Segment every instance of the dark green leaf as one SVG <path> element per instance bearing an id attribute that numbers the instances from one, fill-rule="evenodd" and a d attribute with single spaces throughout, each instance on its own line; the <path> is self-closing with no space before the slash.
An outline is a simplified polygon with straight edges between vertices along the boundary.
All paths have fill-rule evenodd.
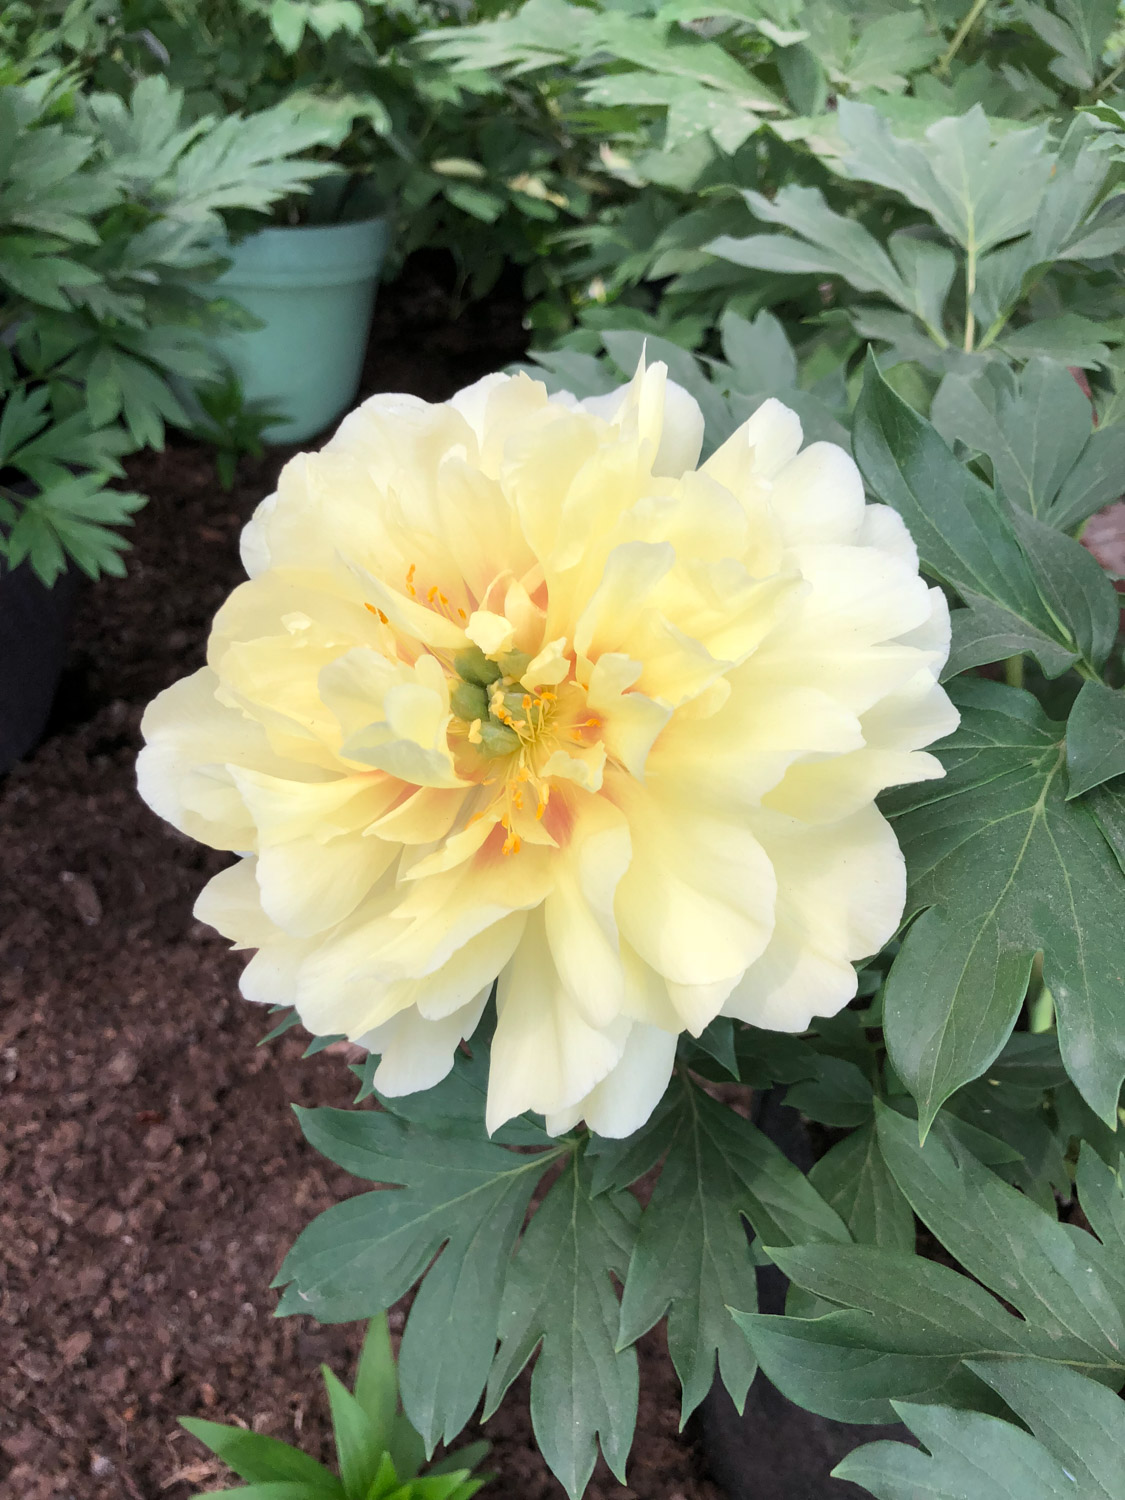
<path id="1" fill-rule="evenodd" d="M 809 1118 L 826 1125 L 839 1128 L 854 1128 L 871 1120 L 873 1087 L 856 1064 L 839 1057 L 821 1056 L 817 1060 L 817 1072 L 814 1078 L 799 1083 L 788 1090 L 785 1102 Z"/>
<path id="2" fill-rule="evenodd" d="M 1027 654 L 1034 657 L 1046 677 L 1054 679 L 1072 667 L 1079 658 L 1079 652 L 1068 649 L 1009 610 L 982 596 L 963 589 L 962 596 L 967 607 L 951 611 L 951 650 L 941 678 L 946 681 L 973 667 L 1003 660 L 1016 655 Z"/>
<path id="3" fill-rule="evenodd" d="M 978 1162 L 951 1134 L 940 1140 L 935 1132 L 921 1147 L 911 1122 L 891 1110 L 877 1110 L 880 1143 L 891 1171 L 917 1214 L 965 1270 L 1016 1309 L 1025 1320 L 1029 1353 L 1062 1359 L 1107 1382 L 1119 1384 L 1125 1373 L 1125 1295 L 1121 1267 L 1125 1243 L 1117 1237 L 1104 1246 L 1090 1234 L 1072 1231 Z M 1048 1338 L 1046 1346 L 1032 1347 L 1039 1330 Z"/>
<path id="4" fill-rule="evenodd" d="M 1070 531 L 1103 507 L 1118 499 L 1125 491 L 1125 422 L 1118 422 L 1097 429 L 1090 438 L 1079 460 L 1064 481 L 1047 515 L 1051 524 L 1064 531 Z"/>
<path id="5" fill-rule="evenodd" d="M 575 1155 L 537 1211 L 523 1239 L 509 1275 L 499 1320 L 500 1345 L 489 1380 L 485 1416 L 494 1412 L 506 1390 L 539 1348 L 531 1384 L 532 1423 L 540 1450 L 572 1500 L 582 1495 L 596 1461 L 598 1439 L 607 1462 L 622 1483 L 637 1413 L 638 1377 L 635 1351 L 617 1348 L 618 1304 L 610 1273 L 624 1279 L 636 1230 L 637 1204 L 630 1194 L 592 1196 L 589 1168 Z"/>
<path id="6" fill-rule="evenodd" d="M 992 493 L 960 464 L 934 428 L 901 400 L 883 378 L 869 354 L 853 435 L 854 453 L 865 480 L 876 497 L 899 511 L 911 532 L 924 567 L 959 591 L 994 600 L 1042 633 L 1057 639 L 1058 627 L 1044 605 L 1008 515 L 1003 512 Z"/>
<path id="7" fill-rule="evenodd" d="M 1097 669 L 1103 665 L 1116 639 L 1120 606 L 1113 584 L 1098 561 L 1079 543 L 1023 511 L 1014 510 L 1012 518 L 1017 535 L 1034 572 L 1042 599 L 1059 625 L 1066 644 L 1074 644 L 1088 663 Z"/>
<path id="8" fill-rule="evenodd" d="M 814 1166 L 809 1174 L 810 1182 L 840 1216 L 856 1241 L 911 1252 L 915 1244 L 915 1226 L 913 1212 L 884 1161 L 873 1120 L 869 1120 L 831 1148 Z"/>
<path id="9" fill-rule="evenodd" d="M 1119 1183 L 1092 1152 L 1079 1190 L 1090 1203 L 1103 1241 L 1057 1221 L 977 1162 L 950 1131 L 935 1132 L 922 1149 L 912 1121 L 881 1108 L 878 1128 L 885 1159 L 914 1208 L 971 1276 L 913 1255 L 871 1246 L 801 1246 L 769 1253 L 799 1288 L 840 1308 L 809 1319 L 736 1314 L 768 1376 L 794 1401 L 835 1420 L 868 1422 L 892 1419 L 891 1402 L 906 1398 L 1000 1410 L 964 1361 L 1032 1356 L 1077 1370 L 1115 1388 L 1125 1376 L 1125 1287 L 1121 1272 L 1125 1210 Z M 1023 1315 L 1015 1315 L 987 1293 L 991 1286 Z"/>
<path id="10" fill-rule="evenodd" d="M 1109 688 L 1093 680 L 1084 683 L 1068 717 L 1066 731 L 1066 751 L 1069 785 L 1068 798 L 1076 797 L 1110 779 L 1125 774 L 1125 692 Z"/>
<path id="11" fill-rule="evenodd" d="M 1084 803 L 1094 817 L 1117 861 L 1121 871 L 1125 874 L 1125 777 L 1117 777 L 1094 788 L 1084 799 Z"/>
<path id="12" fill-rule="evenodd" d="M 1011 501 L 1038 516 L 1043 516 L 1077 461 L 1092 433 L 1092 407 L 1068 368 L 1054 361 L 1037 357 L 1028 362 L 1018 383 L 1005 366 L 988 367 L 971 376 L 959 373 L 947 374 L 934 399 L 930 418 L 948 442 L 958 438 L 976 452 L 986 454 L 991 461 L 997 488 Z"/>
<path id="13" fill-rule="evenodd" d="M 985 920 L 967 925 L 936 907 L 924 912 L 912 926 L 893 965 L 884 992 L 884 1024 L 888 1048 L 895 1068 L 918 1102 L 922 1129 L 927 1130 L 942 1103 L 964 1083 L 978 1076 L 998 1054 L 1011 1033 L 1029 979 L 1034 954 L 1028 948 L 1005 944 L 1003 932 L 989 913 L 979 913 Z"/>
<path id="14" fill-rule="evenodd" d="M 983 1071 L 997 1054 L 1022 1003 L 1031 957 L 1042 950 L 1045 980 L 1056 1001 L 1062 1055 L 1068 1071 L 1098 1115 L 1112 1123 L 1125 1066 L 1125 1020 L 1120 1003 L 1125 954 L 1118 917 L 1122 892 L 1121 873 L 1085 804 L 1065 800 L 1063 727 L 1050 723 L 1031 695 L 996 684 L 963 677 L 950 687 L 962 714 L 961 727 L 941 745 L 946 779 L 890 795 L 886 800 L 908 863 L 908 912 L 937 906 L 942 916 L 913 924 L 891 971 L 884 1004 L 887 1041 L 895 1067 L 918 1098 L 924 1125 L 951 1090 Z M 944 919 L 948 942 L 938 940 Z"/>
<path id="15" fill-rule="evenodd" d="M 833 1477 L 860 1485 L 880 1500 L 963 1500 L 971 1495 L 972 1500 L 1078 1500 L 1073 1481 L 1042 1445 L 1016 1425 L 982 1413 L 896 1401 L 893 1408 L 922 1442 L 924 1450 L 893 1442 L 872 1443 L 853 1452 L 833 1470 Z"/>
<path id="16" fill-rule="evenodd" d="M 414 1302 L 400 1348 L 399 1376 L 405 1412 L 432 1447 L 443 1434 L 453 1438 L 470 1416 L 484 1386 L 495 1343 L 498 1312 L 510 1255 L 536 1182 L 564 1149 L 520 1156 L 463 1130 L 428 1130 L 376 1111 L 298 1110 L 304 1132 L 314 1146 L 349 1171 L 380 1183 L 404 1183 L 402 1191 L 381 1190 L 353 1198 L 326 1211 L 302 1233 L 284 1261 L 276 1283 L 286 1286 L 278 1313 L 305 1312 L 329 1322 L 373 1315 L 394 1303 L 424 1274 L 426 1279 Z M 436 1251 L 443 1251 L 426 1274 Z"/>
<path id="17" fill-rule="evenodd" d="M 655 1157 L 665 1156 L 662 1172 L 642 1219 L 622 1301 L 620 1343 L 632 1343 L 667 1314 L 669 1349 L 683 1388 L 682 1415 L 684 1420 L 711 1388 L 716 1364 L 735 1403 L 741 1407 L 754 1372 L 754 1364 L 730 1319 L 729 1307 L 753 1305 L 755 1283 L 744 1222 L 770 1243 L 824 1240 L 846 1243 L 849 1231 L 796 1167 L 754 1126 L 685 1080 L 650 1130 Z"/>
<path id="18" fill-rule="evenodd" d="M 997 347 L 1014 359 L 1025 360 L 1041 355 L 1065 364 L 1092 368 L 1108 363 L 1109 349 L 1105 340 L 1118 341 L 1112 329 L 1074 312 L 1036 320 L 1006 334 L 997 341 Z"/>
<path id="19" fill-rule="evenodd" d="M 1125 1500 L 1125 1403 L 1111 1391 L 1068 1368 L 1031 1360 L 1001 1361 L 973 1361 L 970 1367 L 1000 1395 L 1008 1407 L 1031 1429 L 1037 1439 L 1062 1467 L 1073 1495 L 1075 1484 L 1084 1500 Z"/>

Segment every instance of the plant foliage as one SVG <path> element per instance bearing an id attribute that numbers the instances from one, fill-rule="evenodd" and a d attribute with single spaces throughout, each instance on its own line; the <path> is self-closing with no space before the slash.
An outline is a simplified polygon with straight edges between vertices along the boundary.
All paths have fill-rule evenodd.
<path id="1" fill-rule="evenodd" d="M 159 76 L 139 81 L 126 100 L 112 93 L 83 95 L 57 70 L 0 89 L 0 281 L 3 287 L 0 357 L 0 465 L 12 478 L 0 485 L 0 554 L 11 568 L 24 561 L 49 585 L 70 560 L 92 577 L 121 573 L 126 542 L 118 530 L 145 498 L 113 487 L 123 475 L 122 456 L 142 446 L 162 447 L 167 423 L 190 426 L 191 384 L 221 378 L 224 371 L 200 334 L 238 314 L 221 303 L 210 284 L 226 264 L 215 248 L 224 210 L 258 210 L 306 186 L 328 168 L 299 155 L 324 137 L 323 127 L 282 106 L 248 117 L 186 119 L 182 95 Z"/>
<path id="2" fill-rule="evenodd" d="M 472 1444 L 424 1468 L 423 1444 L 400 1408 L 396 1365 L 385 1317 L 370 1320 L 358 1363 L 353 1391 L 349 1391 L 327 1366 L 322 1366 L 337 1456 L 337 1474 L 302 1451 L 263 1433 L 195 1418 L 180 1418 L 181 1424 L 248 1484 L 199 1496 L 197 1500 L 212 1500 L 217 1495 L 238 1494 L 246 1500 L 470 1500 L 487 1481 L 473 1473 L 488 1450 L 487 1442 Z"/>

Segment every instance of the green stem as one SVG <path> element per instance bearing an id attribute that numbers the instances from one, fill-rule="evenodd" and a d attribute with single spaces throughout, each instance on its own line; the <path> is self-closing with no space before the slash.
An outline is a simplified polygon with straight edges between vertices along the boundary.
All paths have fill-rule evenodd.
<path id="1" fill-rule="evenodd" d="M 1005 312 L 996 319 L 986 332 L 977 346 L 978 352 L 987 349 L 999 335 L 1007 324 L 1010 314 Z"/>
<path id="2" fill-rule="evenodd" d="M 1024 661 L 1022 655 L 1016 655 L 1006 659 L 1004 663 L 1005 680 L 1008 686 L 1016 688 L 1022 688 L 1024 684 Z"/>
<path id="3" fill-rule="evenodd" d="M 1124 57 L 1097 86 L 1092 92 L 1092 98 L 1095 102 L 1117 79 L 1125 69 L 1125 59 Z"/>
<path id="4" fill-rule="evenodd" d="M 967 247 L 965 320 L 963 348 L 966 353 L 973 351 L 975 334 L 975 316 L 972 309 L 972 299 L 975 294 L 976 284 L 976 256 L 975 237 L 970 230 L 970 242 Z"/>
<path id="5" fill-rule="evenodd" d="M 1052 993 L 1044 983 L 1034 998 L 1029 1002 L 1028 1013 L 1029 1031 L 1034 1034 L 1046 1033 L 1053 1028 L 1055 1019 L 1055 1008 Z"/>
<path id="6" fill-rule="evenodd" d="M 944 74 L 948 72 L 950 65 L 976 22 L 984 11 L 988 0 L 974 0 L 974 3 L 958 27 L 947 51 L 939 62 L 937 71 Z"/>

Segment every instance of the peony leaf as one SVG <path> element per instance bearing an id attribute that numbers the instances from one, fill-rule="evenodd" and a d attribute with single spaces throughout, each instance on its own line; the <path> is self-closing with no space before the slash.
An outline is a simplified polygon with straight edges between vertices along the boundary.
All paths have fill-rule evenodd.
<path id="1" fill-rule="evenodd" d="M 909 879 L 908 912 L 938 908 L 910 928 L 887 982 L 885 1032 L 893 1064 L 917 1100 L 924 1129 L 944 1099 L 991 1064 L 1011 1029 L 1023 1000 L 1033 955 L 1042 950 L 1044 979 L 1056 1001 L 1061 1052 L 1068 1072 L 1094 1111 L 1112 1125 L 1125 1067 L 1125 1019 L 1120 1002 L 1122 874 L 1086 805 L 1067 801 L 1063 728 L 1049 721 L 1030 694 L 978 679 L 959 679 L 950 690 L 963 715 L 961 726 L 941 747 L 946 779 L 889 795 L 886 802 L 906 857 Z"/>
<path id="2" fill-rule="evenodd" d="M 285 1259 L 275 1284 L 286 1286 L 277 1313 L 309 1313 L 328 1323 L 369 1316 L 386 1309 L 424 1276 L 404 1332 L 398 1370 L 404 1409 L 431 1451 L 438 1440 L 454 1438 L 471 1415 L 485 1384 L 495 1344 L 498 1311 L 510 1257 L 532 1194 L 542 1174 L 569 1146 L 522 1156 L 457 1127 L 430 1129 L 371 1110 L 298 1110 L 309 1143 L 345 1169 L 374 1182 L 402 1184 L 402 1190 L 367 1192 L 330 1208 L 303 1231 Z"/>
<path id="3" fill-rule="evenodd" d="M 940 1126 L 921 1148 L 913 1121 L 881 1107 L 878 1128 L 883 1156 L 913 1208 L 969 1275 L 907 1252 L 866 1245 L 817 1245 L 771 1250 L 771 1256 L 796 1285 L 836 1307 L 813 1318 L 735 1314 L 768 1377 L 793 1401 L 834 1420 L 864 1422 L 894 1421 L 893 1400 L 904 1399 L 1001 1409 L 965 1360 L 1033 1357 L 1072 1368 L 1115 1389 L 1125 1378 L 1125 1202 L 1118 1179 L 1087 1145 L 1079 1164 L 1078 1196 L 1101 1239 L 1058 1220 L 976 1161 L 955 1136 Z"/>
<path id="4" fill-rule="evenodd" d="M 967 607 L 951 611 L 952 638 L 950 653 L 941 680 L 946 681 L 973 667 L 1004 660 L 1014 655 L 1027 654 L 1034 657 L 1046 677 L 1056 678 L 1073 666 L 1078 659 L 1078 652 L 1067 649 L 999 604 L 965 590 L 963 596 Z"/>
<path id="5" fill-rule="evenodd" d="M 1026 360 L 1036 356 L 1045 356 L 1069 365 L 1092 368 L 1109 363 L 1109 350 L 1105 339 L 1117 344 L 1119 337 L 1111 325 L 1097 322 L 1076 313 L 1071 312 L 1032 321 L 997 340 L 997 348 L 1016 360 Z"/>
<path id="6" fill-rule="evenodd" d="M 1125 1404 L 1109 1390 L 1067 1368 L 1032 1360 L 1000 1361 L 974 1361 L 971 1368 L 992 1387 L 1064 1469 L 1072 1494 L 1075 1483 L 1094 1500 L 1125 1500 Z"/>
<path id="7" fill-rule="evenodd" d="M 632 1343 L 668 1313 L 668 1345 L 683 1388 L 682 1421 L 686 1419 L 711 1388 L 717 1364 L 733 1400 L 741 1409 L 755 1366 L 732 1323 L 729 1306 L 745 1306 L 755 1287 L 745 1223 L 772 1243 L 818 1240 L 848 1242 L 848 1231 L 836 1213 L 761 1131 L 684 1079 L 645 1131 L 650 1159 L 665 1158 L 660 1178 L 643 1216 L 622 1299 L 620 1345 Z M 635 1141 L 624 1143 L 617 1159 L 623 1164 L 614 1185 L 621 1186 L 649 1164 Z M 603 1151 L 598 1179 L 605 1180 L 611 1153 Z"/>
<path id="8" fill-rule="evenodd" d="M 539 1350 L 531 1382 L 531 1412 L 536 1439 L 546 1461 L 573 1500 L 582 1495 L 595 1465 L 598 1439 L 607 1462 L 622 1484 L 638 1406 L 638 1371 L 635 1351 L 616 1347 L 618 1304 L 610 1273 L 625 1278 L 640 1209 L 631 1194 L 593 1195 L 589 1168 L 582 1157 L 575 1155 L 534 1216 L 509 1274 L 499 1321 L 500 1346 L 489 1379 L 484 1418 L 490 1416 L 528 1360 Z M 457 1319 L 464 1317 L 464 1303 L 457 1308 Z"/>
<path id="9" fill-rule="evenodd" d="M 1125 773 L 1125 691 L 1112 689 L 1101 683 L 1090 680 L 1084 683 L 1072 708 L 1067 722 L 1066 749 L 1069 786 L 1068 799 L 1074 798 L 1107 781 Z"/>
<path id="10" fill-rule="evenodd" d="M 1080 458 L 1063 483 L 1047 517 L 1052 525 L 1069 532 L 1103 507 L 1118 499 L 1125 488 L 1125 422 L 1116 422 L 1097 429 L 1090 438 Z"/>
<path id="11" fill-rule="evenodd" d="M 952 372 L 944 378 L 932 405 L 931 420 L 948 442 L 958 439 L 991 460 L 997 489 L 1014 503 L 1042 518 L 1092 436 L 1092 406 L 1069 371 L 1063 364 L 1038 356 L 1028 363 L 1019 382 L 1004 365 L 989 366 L 970 376 Z"/>
<path id="12" fill-rule="evenodd" d="M 894 1442 L 871 1443 L 856 1450 L 833 1470 L 833 1477 L 861 1485 L 880 1500 L 914 1500 L 922 1494 L 934 1500 L 959 1500 L 970 1493 L 977 1500 L 1072 1500 L 1076 1493 L 1073 1479 L 1039 1442 L 1014 1424 L 983 1413 L 897 1401 L 893 1407 L 925 1447 L 921 1449 Z M 1080 1388 L 1094 1384 L 1075 1374 L 1072 1378 Z M 973 1368 L 992 1369 L 999 1362 L 985 1361 Z M 1012 1368 L 1033 1362 L 1012 1361 Z"/>
<path id="13" fill-rule="evenodd" d="M 962 594 L 968 603 L 977 595 L 994 601 L 1023 623 L 1033 641 L 1045 636 L 1068 652 L 1080 651 L 1095 669 L 1103 662 L 1117 629 L 1117 608 L 1112 586 L 1090 554 L 1018 505 L 1007 504 L 960 464 L 935 429 L 890 390 L 870 355 L 856 418 L 854 446 L 858 464 L 874 496 L 897 509 L 910 529 L 924 568 Z"/>
<path id="14" fill-rule="evenodd" d="M 1121 869 L 1125 874 L 1125 776 L 1118 776 L 1094 788 L 1084 799 L 1084 803 L 1093 815 Z"/>
<path id="15" fill-rule="evenodd" d="M 1112 1384 L 1125 1365 L 1125 1244 L 1121 1232 L 1125 1219 L 1121 1187 L 1087 1142 L 1083 1149 L 1078 1176 L 1079 1200 L 1090 1205 L 1090 1218 L 1105 1239 L 1075 1233 L 980 1163 L 951 1132 L 942 1131 L 920 1147 L 910 1121 L 886 1107 L 877 1108 L 877 1128 L 884 1157 L 915 1212 L 965 1271 L 1022 1315 L 1029 1331 L 1041 1329 L 1067 1362 L 1075 1361 L 1061 1350 L 1085 1346 L 1086 1371 Z"/>
<path id="16" fill-rule="evenodd" d="M 956 243 L 976 255 L 1030 229 L 1039 197 L 1052 175 L 1053 159 L 1046 151 L 1047 136 L 1044 127 L 996 133 L 979 104 L 964 114 L 942 118 L 929 127 L 919 141 L 895 137 L 887 120 L 872 106 L 841 99 L 838 109 L 841 134 L 848 148 L 843 165 L 851 177 L 895 190 L 929 214 Z"/>
<path id="17" fill-rule="evenodd" d="M 957 460 L 936 430 L 897 396 L 884 379 L 869 354 L 862 394 L 857 408 L 853 441 L 857 462 L 873 495 L 898 511 L 909 528 L 924 568 L 958 591 L 990 598 L 1051 639 L 1059 638 L 1059 628 L 1040 598 L 1032 571 L 1020 547 L 1009 516 L 993 493 Z"/>
<path id="18" fill-rule="evenodd" d="M 890 1172 L 882 1155 L 873 1120 L 848 1134 L 817 1161 L 808 1178 L 841 1217 L 857 1242 L 875 1244 L 912 1253 L 915 1245 L 915 1226 L 912 1210 Z"/>
<path id="19" fill-rule="evenodd" d="M 704 247 L 711 253 L 741 266 L 798 274 L 828 274 L 842 277 L 860 290 L 880 293 L 903 308 L 911 308 L 915 300 L 902 275 L 881 245 L 861 224 L 830 209 L 819 189 L 790 185 L 781 188 L 772 199 L 750 190 L 742 194 L 753 214 L 760 220 L 781 225 L 803 237 L 799 239 L 781 235 L 755 235 L 742 239 L 724 235 Z"/>

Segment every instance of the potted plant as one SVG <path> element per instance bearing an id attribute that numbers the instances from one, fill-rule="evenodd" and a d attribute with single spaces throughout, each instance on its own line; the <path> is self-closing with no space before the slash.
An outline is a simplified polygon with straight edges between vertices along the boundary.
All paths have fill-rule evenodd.
<path id="1" fill-rule="evenodd" d="M 127 101 L 113 94 L 81 92 L 71 73 L 55 68 L 0 89 L 0 137 L 7 147 L 0 165 L 0 399 L 0 773 L 36 744 L 47 719 L 64 655 L 66 613 L 74 582 L 55 590 L 69 563 L 92 579 L 122 572 L 126 543 L 119 531 L 145 499 L 112 487 L 123 477 L 122 456 L 144 446 L 162 447 L 166 421 L 189 427 L 191 387 L 222 375 L 222 360 L 202 336 L 241 316 L 212 287 L 225 264 L 214 243 L 223 231 L 223 210 L 263 210 L 329 170 L 323 163 L 295 158 L 325 138 L 324 126 L 281 106 L 246 117 L 211 115 L 185 122 L 182 93 L 157 76 L 139 81 Z"/>
<path id="2" fill-rule="evenodd" d="M 201 1 L 187 13 L 169 0 L 123 0 L 105 30 L 71 29 L 73 54 L 103 87 L 121 92 L 136 75 L 158 71 L 184 91 L 189 111 L 262 109 L 284 102 L 325 127 L 322 154 L 338 174 L 311 193 L 277 202 L 268 225 L 235 221 L 224 249 L 232 263 L 220 286 L 259 323 L 219 342 L 218 351 L 233 363 L 246 398 L 286 415 L 265 433 L 273 441 L 302 441 L 330 423 L 354 400 L 376 288 L 383 269 L 421 246 L 450 251 L 458 281 L 477 296 L 487 291 L 507 263 L 531 265 L 528 292 L 542 291 L 547 270 L 544 243 L 562 217 L 582 218 L 591 199 L 561 160 L 566 148 L 537 94 L 510 89 L 481 74 L 452 79 L 444 62 L 427 57 L 414 43 L 426 27 L 460 24 L 460 16 L 425 0 L 406 10 L 362 0 Z"/>
<path id="3" fill-rule="evenodd" d="M 325 179 L 310 196 L 309 211 L 299 224 L 274 224 L 220 247 L 230 263 L 217 285 L 255 319 L 257 326 L 230 330 L 215 341 L 214 348 L 233 368 L 246 398 L 282 415 L 263 432 L 271 442 L 300 442 L 325 428 L 352 403 L 358 388 L 379 275 L 389 240 L 389 222 L 368 182 L 343 176 Z"/>

